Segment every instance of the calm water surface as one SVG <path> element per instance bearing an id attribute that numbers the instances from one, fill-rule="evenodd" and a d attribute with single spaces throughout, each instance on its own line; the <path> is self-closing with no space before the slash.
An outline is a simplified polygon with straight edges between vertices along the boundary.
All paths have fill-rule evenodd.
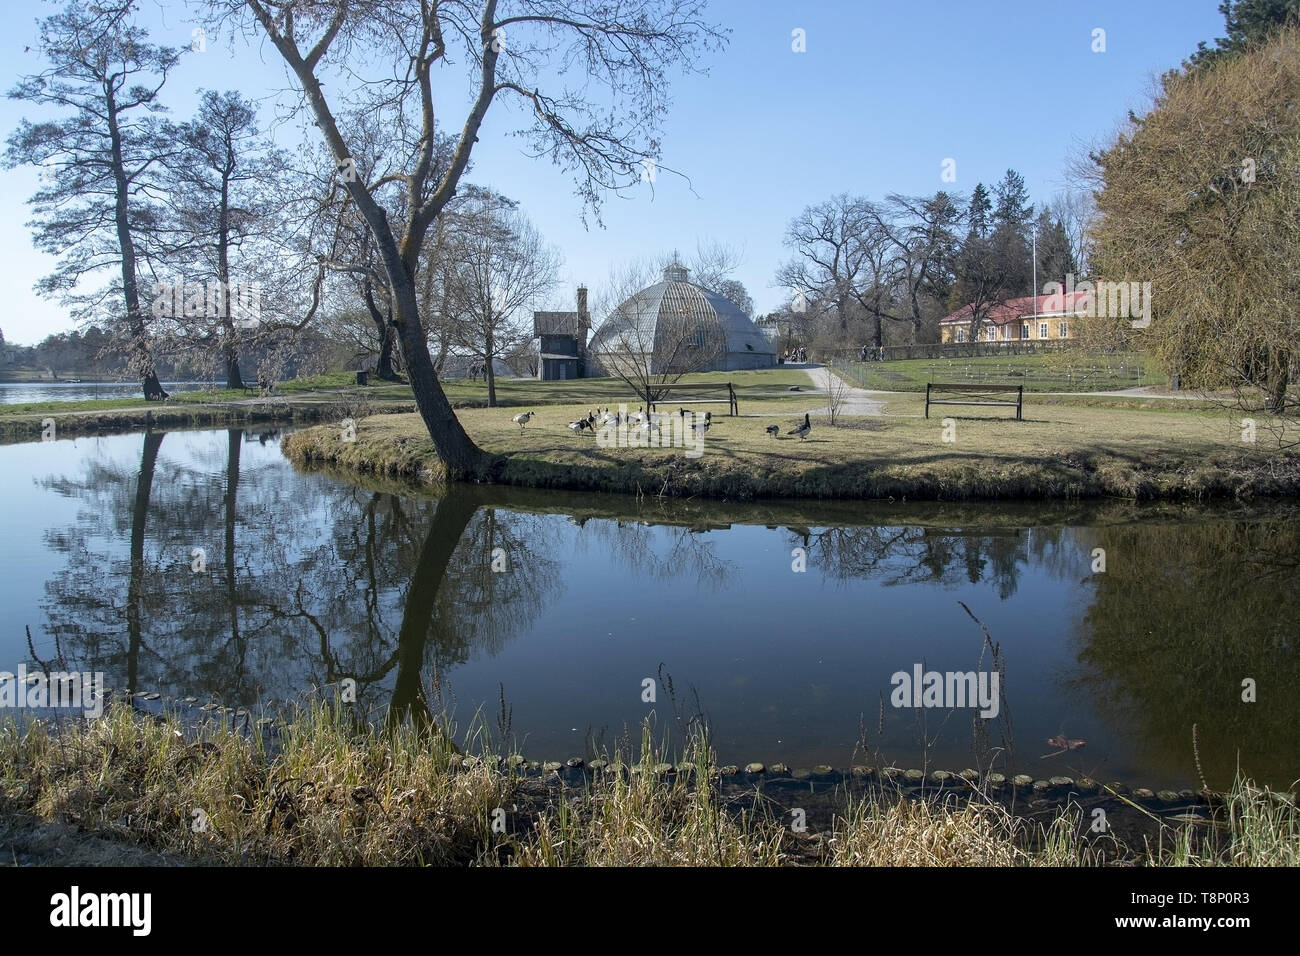
<path id="1" fill-rule="evenodd" d="M 0 382 L 0 404 L 15 404 L 35 402 L 72 401 L 117 398 L 139 398 L 144 401 L 139 382 L 91 382 L 53 381 L 47 382 Z M 207 383 L 187 382 L 163 382 L 163 387 L 170 393 L 218 387 Z"/>
<path id="2" fill-rule="evenodd" d="M 233 706 L 270 707 L 347 676 L 357 680 L 359 705 L 372 715 L 450 710 L 463 731 L 478 710 L 493 725 L 504 692 L 513 736 L 529 757 L 558 760 L 612 743 L 652 712 L 661 731 L 675 733 L 674 708 L 708 715 L 723 762 L 780 761 L 796 766 L 889 760 L 903 767 L 962 768 L 993 760 L 1038 776 L 1061 773 L 1176 787 L 1195 784 L 1191 727 L 1198 726 L 1201 762 L 1213 785 L 1226 785 L 1236 767 L 1279 786 L 1300 777 L 1300 667 L 1296 637 L 1300 606 L 1300 520 L 1293 504 L 1211 509 L 1102 506 L 642 503 L 626 498 L 483 489 L 459 490 L 440 501 L 398 488 L 362 488 L 326 474 L 300 474 L 280 454 L 277 434 L 222 430 L 93 438 L 0 446 L 5 506 L 0 571 L 6 621 L 0 631 L 0 670 L 61 657 L 71 668 L 106 671 L 111 686 L 220 700 Z M 990 669 L 984 635 L 962 603 L 986 625 L 1005 665 L 1005 706 L 978 743 L 970 710 L 894 708 L 889 702 L 895 671 Z M 1061 734 L 1088 741 L 1084 749 L 1051 757 L 1047 739 Z M 656 679 L 657 702 L 642 701 L 645 678 Z M 1241 701 L 1245 678 L 1256 682 L 1257 701 Z M 1105 550 L 1106 571 L 1092 571 L 1097 548 Z M 808 570 L 793 571 L 801 549 Z M 200 547 L 205 567 L 191 570 Z"/>

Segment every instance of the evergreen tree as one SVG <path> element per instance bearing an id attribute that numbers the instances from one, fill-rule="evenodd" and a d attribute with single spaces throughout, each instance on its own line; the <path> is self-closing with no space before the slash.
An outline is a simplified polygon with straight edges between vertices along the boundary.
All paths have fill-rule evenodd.
<path id="1" fill-rule="evenodd" d="M 1224 16 L 1227 36 L 1216 39 L 1214 47 L 1209 47 L 1202 41 L 1187 65 L 1189 69 L 1206 66 L 1242 52 L 1251 46 L 1267 39 L 1284 25 L 1300 23 L 1300 0 L 1222 0 L 1218 11 Z"/>
<path id="2" fill-rule="evenodd" d="M 994 187 L 995 206 L 993 213 L 993 221 L 995 225 L 1007 225 L 1019 232 L 1023 233 L 1033 217 L 1034 208 L 1028 201 L 1029 197 L 1023 176 L 1014 170 L 1008 168 L 1002 181 Z"/>
<path id="3" fill-rule="evenodd" d="M 112 323 L 121 351 L 129 356 L 131 372 L 140 380 L 146 400 L 167 398 L 157 376 L 149 334 L 150 312 L 142 302 L 141 276 L 148 271 L 159 226 L 156 200 L 159 164 L 175 146 L 175 130 L 163 119 L 158 94 L 181 54 L 175 49 L 147 42 L 147 32 L 129 21 L 129 5 L 117 11 L 71 2 L 62 12 L 40 20 L 39 49 L 48 65 L 43 73 L 23 77 L 8 95 L 54 113 L 36 122 L 23 119 L 8 139 L 7 165 L 42 165 L 50 175 L 29 201 L 33 208 L 33 242 L 38 250 L 59 257 L 53 272 L 36 283 L 38 291 L 76 307 L 77 318 L 104 318 Z M 114 288 L 93 288 L 96 278 L 115 271 Z"/>
<path id="4" fill-rule="evenodd" d="M 1078 268 L 1073 255 L 1069 238 L 1063 222 L 1059 219 L 1053 218 L 1049 211 L 1043 210 L 1036 221 L 1037 273 L 1040 290 L 1044 283 L 1052 281 L 1064 282 L 1067 274 L 1078 275 Z"/>
<path id="5" fill-rule="evenodd" d="M 989 192 L 982 183 L 977 183 L 969 202 L 967 216 L 970 232 L 977 237 L 982 237 L 987 234 L 990 214 L 993 208 Z"/>

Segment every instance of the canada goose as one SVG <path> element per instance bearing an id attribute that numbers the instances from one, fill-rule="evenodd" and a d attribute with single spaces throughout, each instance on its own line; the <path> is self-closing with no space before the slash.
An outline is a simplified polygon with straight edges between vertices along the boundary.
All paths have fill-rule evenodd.
<path id="1" fill-rule="evenodd" d="M 645 421 L 645 416 L 643 412 L 643 406 L 638 406 L 638 411 L 628 416 L 629 422 L 641 423 Z"/>
<path id="2" fill-rule="evenodd" d="M 689 415 L 694 414 L 689 410 L 679 407 L 678 415 L 684 418 Z"/>
<path id="3" fill-rule="evenodd" d="M 536 413 L 531 412 L 518 414 L 512 418 L 512 422 L 519 424 L 521 431 L 521 436 L 524 432 L 524 429 L 526 425 Z"/>
<path id="4" fill-rule="evenodd" d="M 697 436 L 701 436 L 705 435 L 710 427 L 710 422 L 707 420 L 693 425 L 693 429 Z"/>
<path id="5" fill-rule="evenodd" d="M 803 424 L 789 431 L 787 434 L 792 435 L 798 435 L 802 442 L 811 431 L 811 425 L 808 413 L 806 413 Z"/>
<path id="6" fill-rule="evenodd" d="M 585 419 L 579 419 L 569 423 L 567 427 L 576 434 L 580 434 L 583 430 L 591 427 L 590 423 Z"/>
<path id="7" fill-rule="evenodd" d="M 774 424 L 766 427 L 765 432 L 770 436 L 776 438 L 779 434 L 779 426 Z"/>

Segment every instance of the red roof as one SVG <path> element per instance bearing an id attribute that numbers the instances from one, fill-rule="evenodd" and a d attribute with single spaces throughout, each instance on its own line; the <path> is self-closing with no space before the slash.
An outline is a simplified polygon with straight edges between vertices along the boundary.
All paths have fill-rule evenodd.
<path id="1" fill-rule="evenodd" d="M 988 308 L 983 322 L 998 326 L 1028 318 L 1033 318 L 1036 312 L 1039 317 L 1069 315 L 1087 310 L 1089 290 L 1075 290 L 1050 295 L 1028 296 L 1011 299 Z M 969 323 L 972 319 L 973 306 L 967 305 L 940 320 L 940 324 Z"/>

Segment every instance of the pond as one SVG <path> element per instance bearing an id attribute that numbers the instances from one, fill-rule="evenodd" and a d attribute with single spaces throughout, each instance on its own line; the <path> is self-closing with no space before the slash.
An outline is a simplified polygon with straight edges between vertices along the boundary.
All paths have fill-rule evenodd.
<path id="1" fill-rule="evenodd" d="M 268 710 L 353 679 L 359 707 L 375 721 L 420 711 L 451 715 L 461 735 L 478 718 L 532 759 L 562 759 L 613 746 L 652 715 L 657 732 L 680 744 L 678 716 L 706 715 L 722 763 L 783 762 L 793 767 L 863 763 L 952 770 L 993 765 L 1038 777 L 1064 773 L 1153 787 L 1199 787 L 1196 755 L 1211 786 L 1226 787 L 1236 769 L 1280 787 L 1300 776 L 1300 666 L 1296 638 L 1300 607 L 1300 511 L 1290 502 L 1215 507 L 804 502 L 713 503 L 462 487 L 441 499 L 399 485 L 371 486 L 323 473 L 302 474 L 281 456 L 278 432 L 174 431 L 0 446 L 6 506 L 0 570 L 7 621 L 0 635 L 0 670 L 60 660 L 70 670 L 103 671 L 110 686 Z M 915 673 L 998 675 L 999 692 L 986 720 L 970 701 L 900 689 Z M 1087 742 L 1074 750 L 1047 742 L 1054 737 Z"/>
<path id="2" fill-rule="evenodd" d="M 0 382 L 0 405 L 40 402 L 80 401 L 119 398 L 140 398 L 143 403 L 143 396 L 139 382 L 68 381 L 7 382 Z M 192 382 L 163 382 L 163 387 L 170 393 L 201 390 L 219 387 L 208 383 Z"/>

